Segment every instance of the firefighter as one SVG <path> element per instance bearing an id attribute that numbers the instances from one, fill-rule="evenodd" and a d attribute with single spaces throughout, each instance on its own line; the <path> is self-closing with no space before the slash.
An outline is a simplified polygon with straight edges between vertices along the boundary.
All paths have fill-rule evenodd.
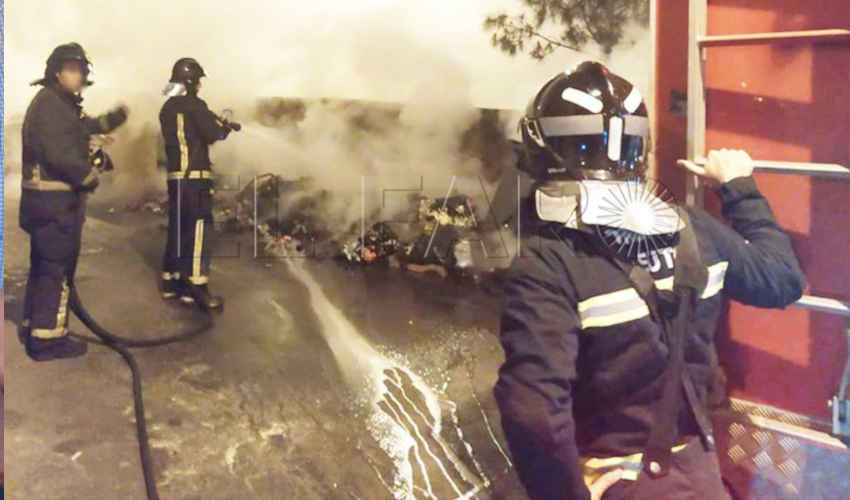
<path id="1" fill-rule="evenodd" d="M 637 89 L 597 62 L 586 62 L 553 78 L 533 97 L 520 124 L 529 172 L 536 182 L 526 210 L 535 233 L 524 241 L 509 270 L 500 336 L 505 355 L 494 390 L 519 477 L 533 500 L 728 498 L 721 478 L 706 406 L 710 379 L 716 363 L 713 339 L 724 296 L 759 307 L 781 308 L 799 299 L 806 282 L 787 235 L 781 230 L 752 178 L 753 162 L 744 151 L 711 151 L 704 166 L 682 160 L 678 163 L 714 183 L 731 228 L 702 210 L 674 205 L 645 186 L 648 127 L 646 108 Z"/>
<path id="2" fill-rule="evenodd" d="M 100 117 L 89 117 L 82 110 L 81 89 L 92 84 L 88 79 L 91 64 L 82 47 L 75 42 L 57 46 L 47 60 L 44 76 L 31 84 L 42 86 L 30 103 L 22 126 L 22 194 L 20 204 L 20 225 L 30 235 L 31 259 L 21 327 L 27 353 L 32 359 L 39 361 L 80 356 L 86 352 L 86 344 L 70 338 L 68 327 L 68 297 L 80 250 L 87 195 L 99 185 L 98 172 L 88 157 L 91 135 L 109 133 L 126 121 L 128 110 L 122 104 Z"/>
<path id="3" fill-rule="evenodd" d="M 212 210 L 213 176 L 210 168 L 209 145 L 226 138 L 231 130 L 227 123 L 219 119 L 198 96 L 202 77 L 206 76 L 200 64 L 193 58 L 181 58 L 174 64 L 170 80 L 163 93 L 168 96 L 159 115 L 167 159 L 167 184 L 169 199 L 169 222 L 166 248 L 163 259 L 162 296 L 166 299 L 178 298 L 185 304 L 196 303 L 204 309 L 222 309 L 224 300 L 208 291 L 210 253 L 208 236 L 212 228 Z"/>

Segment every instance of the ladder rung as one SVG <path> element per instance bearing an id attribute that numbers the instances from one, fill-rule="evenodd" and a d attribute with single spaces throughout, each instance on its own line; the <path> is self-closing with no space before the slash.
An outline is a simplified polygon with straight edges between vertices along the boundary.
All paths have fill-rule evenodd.
<path id="1" fill-rule="evenodd" d="M 787 41 L 788 42 L 809 42 L 850 41 L 850 30 L 844 29 L 825 29 L 818 30 L 756 33 L 748 34 L 705 36 L 697 37 L 697 43 L 702 47 L 743 44 L 758 44 Z"/>
<path id="2" fill-rule="evenodd" d="M 816 311 L 845 316 L 850 316 L 850 304 L 843 302 L 839 300 L 822 297 L 808 295 L 804 295 L 797 301 L 793 305 Z"/>
<path id="3" fill-rule="evenodd" d="M 754 160 L 754 167 L 757 172 L 793 174 L 819 176 L 841 177 L 850 179 L 850 169 L 839 164 L 823 163 L 810 163 L 792 162 L 770 161 Z"/>

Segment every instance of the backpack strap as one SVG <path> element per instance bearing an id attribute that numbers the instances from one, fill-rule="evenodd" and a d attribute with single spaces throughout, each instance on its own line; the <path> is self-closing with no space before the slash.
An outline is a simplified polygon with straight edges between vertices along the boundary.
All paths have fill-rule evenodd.
<path id="1" fill-rule="evenodd" d="M 708 280 L 708 272 L 703 262 L 690 218 L 685 209 L 677 206 L 677 210 L 685 226 L 679 233 L 679 240 L 677 244 L 673 292 L 658 290 L 650 273 L 641 266 L 626 262 L 616 256 L 612 250 L 595 239 L 596 245 L 609 260 L 624 273 L 647 305 L 653 318 L 662 328 L 669 352 L 669 364 L 663 376 L 662 395 L 653 409 L 653 423 L 643 456 L 644 469 L 657 477 L 667 474 L 672 458 L 671 449 L 679 439 L 677 429 L 682 400 L 682 390 L 700 428 L 703 440 L 708 447 L 713 447 L 710 422 L 698 399 L 693 382 L 685 367 L 684 354 L 692 311 Z"/>

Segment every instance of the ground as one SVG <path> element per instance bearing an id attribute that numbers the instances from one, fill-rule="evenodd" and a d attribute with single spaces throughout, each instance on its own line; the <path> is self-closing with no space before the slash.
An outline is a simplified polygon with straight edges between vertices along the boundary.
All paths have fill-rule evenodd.
<path id="1" fill-rule="evenodd" d="M 255 260 L 252 234 L 222 235 L 211 275 L 212 288 L 227 301 L 210 332 L 182 344 L 134 350 L 143 374 L 144 397 L 160 495 L 164 499 L 328 499 L 439 498 L 526 499 L 513 470 L 491 390 L 504 355 L 498 343 L 499 294 L 438 278 L 382 268 L 346 270 L 330 260 Z M 29 361 L 15 333 L 28 265 L 28 238 L 17 226 L 17 200 L 7 199 L 5 252 L 6 480 L 9 499 L 145 499 L 136 439 L 128 368 L 115 352 L 94 344 L 84 358 L 43 363 Z M 79 291 L 91 314 L 112 331 L 137 339 L 179 332 L 200 320 L 199 312 L 162 301 L 157 288 L 165 218 L 146 212 L 109 211 L 95 195 L 90 204 L 77 280 Z M 81 334 L 90 333 L 74 318 L 71 329 Z"/>

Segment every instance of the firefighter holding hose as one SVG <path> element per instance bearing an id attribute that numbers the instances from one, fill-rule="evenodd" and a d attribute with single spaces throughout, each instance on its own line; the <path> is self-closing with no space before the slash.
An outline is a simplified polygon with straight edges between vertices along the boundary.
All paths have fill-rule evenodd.
<path id="1" fill-rule="evenodd" d="M 187 305 L 195 303 L 206 310 L 220 310 L 223 306 L 223 299 L 210 293 L 208 288 L 210 255 L 209 234 L 212 229 L 213 174 L 210 167 L 209 146 L 228 137 L 231 130 L 239 130 L 239 124 L 222 119 L 215 115 L 198 95 L 202 77 L 206 76 L 200 64 L 194 58 L 181 58 L 174 64 L 170 80 L 163 93 L 168 97 L 159 115 L 167 159 L 167 186 L 169 198 L 169 222 L 166 248 L 164 253 L 161 291 L 164 299 L 176 298 Z"/>
<path id="2" fill-rule="evenodd" d="M 31 84 L 42 86 L 30 103 L 22 126 L 22 194 L 20 204 L 20 226 L 30 235 L 31 257 L 21 328 L 27 354 L 36 361 L 76 357 L 86 353 L 86 343 L 70 339 L 68 327 L 68 301 L 80 250 L 87 196 L 99 185 L 97 162 L 109 161 L 101 151 L 95 161 L 90 154 L 90 141 L 93 135 L 110 133 L 126 121 L 128 110 L 123 104 L 98 117 L 89 117 L 82 110 L 82 90 L 93 83 L 88 80 L 91 64 L 82 46 L 72 42 L 56 47 L 47 60 L 44 76 Z"/>
<path id="3" fill-rule="evenodd" d="M 72 42 L 56 47 L 48 58 L 43 77 L 31 84 L 42 86 L 27 109 L 22 130 L 23 166 L 20 225 L 30 236 L 30 264 L 21 329 L 28 356 L 37 361 L 80 356 L 86 352 L 86 344 L 70 338 L 68 328 L 68 300 L 80 251 L 87 196 L 98 186 L 98 168 L 94 165 L 89 149 L 92 135 L 110 133 L 126 121 L 128 110 L 122 105 L 99 117 L 90 117 L 83 112 L 81 91 L 93 83 L 88 79 L 91 63 L 81 45 Z M 101 151 L 98 157 L 101 162 L 106 158 Z"/>
<path id="4" fill-rule="evenodd" d="M 781 308 L 799 299 L 806 283 L 788 237 L 778 224 L 752 178 L 753 162 L 744 151 L 711 151 L 704 166 L 683 160 L 678 163 L 715 184 L 731 228 L 702 210 L 677 206 L 644 189 L 649 125 L 646 107 L 634 86 L 598 63 L 586 62 L 551 79 L 532 100 L 521 123 L 527 170 L 538 183 L 528 203 L 528 220 L 536 229 L 512 264 L 501 321 L 501 341 L 506 355 L 494 391 L 519 477 L 533 500 L 555 500 L 729 498 L 721 480 L 711 424 L 706 411 L 709 382 L 715 366 L 714 336 L 724 297 L 759 307 Z"/>

